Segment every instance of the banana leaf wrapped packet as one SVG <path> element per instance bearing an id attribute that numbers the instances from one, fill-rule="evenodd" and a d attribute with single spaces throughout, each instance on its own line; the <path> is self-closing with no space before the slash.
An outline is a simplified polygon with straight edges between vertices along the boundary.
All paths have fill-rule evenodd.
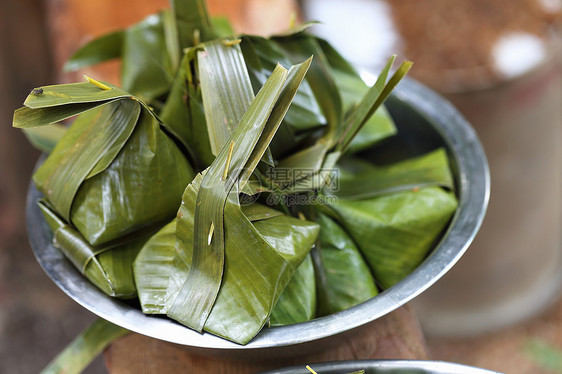
<path id="1" fill-rule="evenodd" d="M 172 1 L 172 11 L 161 12 L 128 29 L 109 34 L 86 45 L 73 56 L 68 66 L 78 67 L 112 58 L 123 58 L 123 89 L 97 82 L 48 87 L 33 91 L 23 108 L 16 112 L 14 126 L 25 128 L 40 145 L 52 141 L 33 129 L 79 115 L 33 178 L 45 198 L 39 204 L 54 235 L 55 243 L 84 275 L 111 296 L 130 297 L 138 294 L 143 313 L 164 314 L 197 331 L 206 331 L 244 345 L 266 325 L 275 326 L 302 322 L 346 309 L 367 300 L 401 280 L 423 260 L 442 233 L 455 210 L 454 184 L 443 149 L 389 166 L 375 166 L 361 156 L 376 151 L 376 144 L 397 133 L 393 121 L 382 104 L 412 64 L 404 62 L 389 79 L 392 57 L 372 88 L 366 85 L 352 66 L 326 42 L 306 32 L 308 25 L 298 26 L 286 33 L 268 38 L 250 35 L 232 36 L 228 27 L 219 29 L 207 14 L 204 0 Z"/>
<path id="2" fill-rule="evenodd" d="M 33 181 L 44 197 L 41 207 L 43 213 L 53 219 L 58 216 L 56 225 L 52 225 L 56 244 L 75 265 L 81 271 L 100 288 L 111 296 L 134 297 L 136 293 L 132 277 L 131 263 L 143 243 L 140 238 L 145 237 L 174 216 L 184 187 L 195 176 L 192 167 L 172 137 L 162 129 L 162 125 L 151 111 L 138 100 L 120 89 L 97 82 L 88 82 L 68 85 L 42 87 L 39 95 L 35 89 L 23 107 L 15 112 L 14 123 L 15 127 L 45 126 L 78 114 L 76 119 L 58 142 L 48 157 L 33 175 Z M 91 261 L 99 261 L 100 255 L 106 259 L 98 266 L 89 266 Z M 109 253 L 115 253 L 114 261 L 109 259 Z M 61 238 L 64 231 L 66 239 Z"/>
<path id="3" fill-rule="evenodd" d="M 267 321 L 275 304 L 299 265 L 308 253 L 318 234 L 318 224 L 291 217 L 259 204 L 253 205 L 250 213 L 245 214 L 238 200 L 239 191 L 229 192 L 234 188 L 242 188 L 257 165 L 267 152 L 270 143 L 311 63 L 307 61 L 288 70 L 278 66 L 237 122 L 237 110 L 229 106 L 219 106 L 207 112 L 207 124 L 215 130 L 232 119 L 238 123 L 227 139 L 216 137 L 212 142 L 224 144 L 212 164 L 186 188 L 177 219 L 152 238 L 142 250 L 134 265 L 141 303 L 144 312 L 163 313 L 184 324 L 199 331 L 205 330 L 242 344 L 246 343 L 258 333 Z M 235 55 L 226 58 L 241 58 L 238 46 L 210 43 L 198 51 L 198 64 L 204 72 L 205 60 L 221 62 L 229 54 Z M 249 87 L 243 69 L 239 73 L 241 79 L 229 84 L 234 97 L 244 97 Z M 202 83 L 204 104 L 206 87 L 212 87 L 223 79 L 217 77 Z M 216 210 L 207 209 L 216 205 Z M 207 261 L 212 256 L 216 261 Z M 176 235 L 172 233 L 175 225 Z"/>

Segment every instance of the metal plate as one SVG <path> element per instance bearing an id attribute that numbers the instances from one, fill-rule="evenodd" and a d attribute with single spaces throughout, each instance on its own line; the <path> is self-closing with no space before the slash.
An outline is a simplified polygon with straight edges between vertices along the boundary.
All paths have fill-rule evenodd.
<path id="1" fill-rule="evenodd" d="M 440 361 L 400 360 L 367 360 L 363 361 L 346 361 L 327 363 L 311 364 L 310 366 L 319 373 L 326 374 L 339 374 L 365 370 L 365 374 L 495 374 L 501 374 L 501 373 L 464 365 Z M 264 374 L 310 374 L 309 370 L 301 366 L 297 366 L 261 373 Z"/>
<path id="2" fill-rule="evenodd" d="M 113 323 L 138 333 L 165 341 L 186 346 L 202 354 L 239 356 L 246 354 L 254 356 L 291 354 L 318 351 L 327 344 L 331 344 L 339 337 L 371 322 L 408 302 L 429 287 L 448 271 L 470 245 L 483 220 L 489 197 L 489 173 L 484 151 L 473 129 L 452 105 L 435 93 L 414 80 L 406 79 L 399 84 L 386 106 L 395 119 L 399 132 L 398 136 L 377 149 L 385 149 L 379 153 L 392 154 L 390 161 L 418 155 L 441 145 L 448 150 L 456 180 L 459 207 L 447 231 L 438 245 L 420 266 L 399 283 L 370 300 L 344 311 L 295 325 L 263 329 L 249 344 L 242 346 L 207 333 L 199 334 L 167 318 L 144 315 L 138 306 L 106 296 L 79 273 L 52 244 L 52 235 L 35 202 L 41 196 L 32 184 L 29 188 L 27 206 L 27 227 L 32 248 L 38 261 L 50 278 L 69 296 L 88 310 Z"/>

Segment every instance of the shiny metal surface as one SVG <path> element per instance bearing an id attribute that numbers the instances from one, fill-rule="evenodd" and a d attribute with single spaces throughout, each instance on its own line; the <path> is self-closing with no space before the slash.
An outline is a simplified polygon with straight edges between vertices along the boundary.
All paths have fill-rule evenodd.
<path id="1" fill-rule="evenodd" d="M 501 374 L 501 373 L 474 367 L 440 361 L 397 360 L 368 360 L 364 361 L 347 361 L 327 363 L 311 364 L 310 366 L 319 373 L 326 374 L 336 374 L 349 373 L 361 370 L 365 370 L 365 374 L 494 374 Z M 261 374 L 310 374 L 309 370 L 302 366 L 300 367 L 293 367 L 270 371 Z"/>
<path id="2" fill-rule="evenodd" d="M 399 283 L 368 301 L 347 310 L 311 321 L 289 326 L 264 328 L 257 337 L 244 347 L 206 333 L 200 334 L 166 318 L 144 315 L 136 305 L 108 297 L 87 281 L 52 245 L 51 234 L 35 202 L 40 195 L 34 186 L 30 186 L 27 205 L 27 223 L 30 241 L 37 260 L 56 285 L 77 302 L 90 311 L 118 325 L 138 333 L 173 343 L 186 346 L 199 353 L 214 355 L 232 355 L 295 354 L 303 354 L 321 349 L 326 344 L 331 344 L 343 334 L 352 334 L 353 330 L 371 322 L 408 302 L 429 287 L 448 271 L 469 246 L 482 222 L 488 202 L 489 190 L 489 172 L 483 149 L 473 129 L 451 105 L 426 87 L 410 79 L 404 79 L 388 102 L 388 107 L 397 124 L 399 135 L 382 146 L 393 159 L 401 159 L 428 151 L 438 146 L 444 146 L 450 154 L 457 185 L 459 207 L 446 233 L 435 249 L 417 269 Z"/>

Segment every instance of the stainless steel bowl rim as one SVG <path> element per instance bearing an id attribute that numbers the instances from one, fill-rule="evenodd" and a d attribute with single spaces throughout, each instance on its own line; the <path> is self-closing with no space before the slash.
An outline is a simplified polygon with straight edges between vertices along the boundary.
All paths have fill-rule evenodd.
<path id="1" fill-rule="evenodd" d="M 471 366 L 441 361 L 415 360 L 358 360 L 352 361 L 326 362 L 314 364 L 310 364 L 311 368 L 320 373 L 331 371 L 338 371 L 338 373 L 347 373 L 362 370 L 373 371 L 376 373 L 395 373 L 399 372 L 405 374 L 411 371 L 417 374 L 425 373 L 431 374 L 501 374 L 501 373 Z M 302 366 L 294 366 L 260 373 L 263 374 L 308 374 L 311 372 Z"/>
<path id="2" fill-rule="evenodd" d="M 289 326 L 265 328 L 247 345 L 242 346 L 207 333 L 200 334 L 185 327 L 170 319 L 146 315 L 122 301 L 108 297 L 82 276 L 52 245 L 48 230 L 36 204 L 39 194 L 31 183 L 27 203 L 27 224 L 30 242 L 37 260 L 54 283 L 73 299 L 89 311 L 117 325 L 144 335 L 177 344 L 205 349 L 238 350 L 249 350 L 288 346 L 330 337 L 372 322 L 406 303 L 427 289 L 450 269 L 470 245 L 482 222 L 488 202 L 490 182 L 487 161 L 481 145 L 473 129 L 451 104 L 415 80 L 406 78 L 395 89 L 394 96 L 412 107 L 429 120 L 449 147 L 458 167 L 459 179 L 459 206 L 447 232 L 442 240 L 428 258 L 408 276 L 394 286 L 368 301 L 344 311 L 310 321 Z"/>

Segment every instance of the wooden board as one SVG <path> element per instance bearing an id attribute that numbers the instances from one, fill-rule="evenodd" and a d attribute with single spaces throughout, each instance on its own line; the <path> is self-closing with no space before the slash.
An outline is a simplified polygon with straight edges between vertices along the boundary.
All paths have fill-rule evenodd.
<path id="1" fill-rule="evenodd" d="M 211 358 L 190 353 L 185 348 L 136 334 L 129 335 L 115 342 L 105 353 L 106 366 L 111 374 L 180 373 L 214 373 L 245 374 L 289 366 L 311 365 L 320 362 L 347 360 L 376 359 L 427 359 L 428 355 L 425 342 L 415 316 L 408 307 L 403 307 L 377 320 L 351 337 L 342 338 L 340 343 L 320 353 L 308 356 L 282 359 L 246 360 Z"/>

